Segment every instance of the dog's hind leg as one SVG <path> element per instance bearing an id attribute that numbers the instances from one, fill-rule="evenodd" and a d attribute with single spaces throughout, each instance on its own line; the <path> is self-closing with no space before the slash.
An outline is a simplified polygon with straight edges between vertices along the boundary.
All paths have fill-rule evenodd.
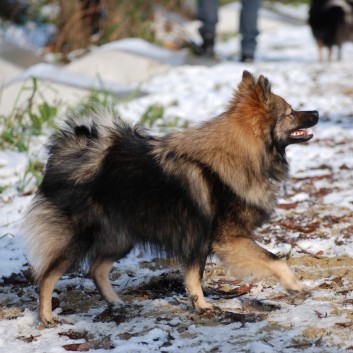
<path id="1" fill-rule="evenodd" d="M 52 302 L 51 304 L 52 297 L 52 293 L 54 289 L 55 285 L 60 278 L 69 268 L 72 264 L 70 260 L 66 259 L 59 259 L 51 266 L 50 270 L 45 273 L 43 277 L 39 281 L 39 300 L 38 317 L 39 321 L 46 325 L 49 325 L 53 323 L 52 314 Z"/>
<path id="2" fill-rule="evenodd" d="M 279 258 L 275 255 L 259 246 L 251 238 L 245 237 L 224 237 L 220 242 L 220 240 L 213 242 L 213 249 L 216 254 L 234 274 L 243 277 L 253 277 L 257 279 L 261 279 L 271 275 L 275 277 L 286 290 L 292 294 L 306 291 L 303 287 L 297 280 L 285 261 Z"/>
<path id="3" fill-rule="evenodd" d="M 322 41 L 321 40 L 317 40 L 318 51 L 319 55 L 319 62 L 321 62 L 322 63 L 324 58 L 323 54 L 323 50 L 324 46 Z"/>
<path id="4" fill-rule="evenodd" d="M 185 266 L 184 271 L 184 279 L 186 288 L 190 299 L 194 307 L 198 311 L 212 309 L 213 305 L 207 302 L 206 303 L 201 285 L 201 279 L 204 267 L 204 264 L 193 264 Z"/>
<path id="5" fill-rule="evenodd" d="M 339 43 L 338 45 L 337 57 L 337 61 L 342 61 L 342 47 Z"/>
<path id="6" fill-rule="evenodd" d="M 331 62 L 332 62 L 332 54 L 333 50 L 332 46 L 329 46 L 328 49 L 328 61 Z"/>
<path id="7" fill-rule="evenodd" d="M 111 258 L 97 257 L 94 261 L 90 269 L 90 273 L 96 286 L 104 298 L 109 304 L 113 304 L 120 301 L 120 298 L 114 290 L 109 279 L 109 274 L 112 268 L 114 262 Z"/>
<path id="8" fill-rule="evenodd" d="M 119 297 L 113 288 L 109 278 L 109 275 L 112 268 L 113 263 L 119 259 L 124 257 L 131 251 L 132 247 L 128 245 L 123 245 L 121 250 L 114 255 L 102 255 L 104 252 L 100 252 L 101 255 L 96 256 L 92 263 L 91 267 L 89 272 L 97 288 L 105 300 L 110 304 L 114 304 L 121 301 Z"/>

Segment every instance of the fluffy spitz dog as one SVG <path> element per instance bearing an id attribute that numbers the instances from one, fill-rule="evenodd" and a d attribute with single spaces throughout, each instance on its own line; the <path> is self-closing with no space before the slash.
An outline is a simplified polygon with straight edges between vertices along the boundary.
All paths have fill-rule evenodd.
<path id="1" fill-rule="evenodd" d="M 133 127 L 107 114 L 93 114 L 76 119 L 72 117 L 67 119 L 66 126 L 52 136 L 48 144 L 49 157 L 43 181 L 35 197 L 26 222 L 29 258 L 39 285 L 39 320 L 45 324 L 52 323 L 51 296 L 56 283 L 66 271 L 85 260 L 90 262 L 90 273 L 98 289 L 109 303 L 116 303 L 119 299 L 108 278 L 113 262 L 127 255 L 134 246 L 151 249 L 177 260 L 183 269 L 186 289 L 196 310 L 212 309 L 212 305 L 205 300 L 201 286 L 201 280 L 207 257 L 214 253 L 237 275 L 252 275 L 259 279 L 272 274 L 289 293 L 305 291 L 285 262 L 255 243 L 251 236 L 254 230 L 268 220 L 276 204 L 276 192 L 289 173 L 285 150 L 289 144 L 309 141 L 313 135 L 307 130 L 318 122 L 318 111 L 296 111 L 281 97 L 272 93 L 269 81 L 262 74 L 257 80 L 245 70 L 242 79 L 227 110 L 220 115 L 194 128 L 169 133 L 162 137 L 152 136 L 140 126 Z"/>
<path id="2" fill-rule="evenodd" d="M 308 22 L 312 30 L 313 36 L 315 37 L 319 51 L 319 60 L 323 62 L 323 47 L 328 47 L 328 58 L 330 62 L 332 58 L 332 48 L 336 46 L 338 47 L 338 52 L 337 59 L 341 61 L 342 55 L 342 45 L 348 41 L 353 41 L 353 2 L 346 0 L 312 0 L 310 6 Z"/>

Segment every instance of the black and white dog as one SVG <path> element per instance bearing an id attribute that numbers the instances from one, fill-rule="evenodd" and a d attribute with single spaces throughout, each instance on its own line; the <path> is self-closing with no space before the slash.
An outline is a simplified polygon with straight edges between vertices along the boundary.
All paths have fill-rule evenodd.
<path id="1" fill-rule="evenodd" d="M 312 0 L 309 12 L 309 19 L 308 21 L 319 48 L 319 60 L 323 62 L 323 47 L 328 47 L 328 60 L 331 61 L 332 57 L 332 48 L 337 45 L 338 51 L 337 59 L 341 61 L 342 55 L 342 46 L 344 42 L 353 40 L 353 0 Z"/>

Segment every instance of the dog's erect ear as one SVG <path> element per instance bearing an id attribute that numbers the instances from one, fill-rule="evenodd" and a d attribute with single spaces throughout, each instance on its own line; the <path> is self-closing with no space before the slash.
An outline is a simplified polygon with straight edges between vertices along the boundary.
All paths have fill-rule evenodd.
<path id="1" fill-rule="evenodd" d="M 249 71 L 245 70 L 244 69 L 242 76 L 242 80 L 239 86 L 239 90 L 243 90 L 245 91 L 249 90 L 253 90 L 255 86 L 255 80 L 253 76 Z"/>
<path id="2" fill-rule="evenodd" d="M 256 87 L 256 91 L 258 94 L 259 98 L 261 98 L 265 104 L 266 103 L 267 103 L 269 99 L 271 92 L 271 85 L 268 79 L 262 75 L 260 75 Z"/>

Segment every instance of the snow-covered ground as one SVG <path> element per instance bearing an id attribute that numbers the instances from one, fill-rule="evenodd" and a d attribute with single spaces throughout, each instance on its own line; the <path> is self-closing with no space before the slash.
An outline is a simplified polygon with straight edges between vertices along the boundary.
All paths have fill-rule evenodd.
<path id="1" fill-rule="evenodd" d="M 142 89 L 150 94 L 117 106 L 121 116 L 132 121 L 138 121 L 142 113 L 153 104 L 164 105 L 166 117 L 179 117 L 193 124 L 221 113 L 240 79 L 243 70 L 247 69 L 256 75 L 263 74 L 269 78 L 274 92 L 284 97 L 296 109 L 307 110 L 318 109 L 321 121 L 314 129 L 315 138 L 307 144 L 289 146 L 287 150 L 291 168 L 291 177 L 280 196 L 279 205 L 271 222 L 256 232 L 256 240 L 271 251 L 290 257 L 289 261 L 298 276 L 312 291 L 312 297 L 305 300 L 291 299 L 274 281 L 242 283 L 226 274 L 215 258 L 208 264 L 205 277 L 205 292 L 209 299 L 228 313 L 214 316 L 197 315 L 189 306 L 177 269 L 168 267 L 164 261 L 136 252 L 113 266 L 112 282 L 126 304 L 112 310 L 103 302 L 85 272 L 65 275 L 59 282 L 55 291 L 55 316 L 63 323 L 54 328 L 43 329 L 36 320 L 37 289 L 30 279 L 21 237 L 20 223 L 32 196 L 26 196 L 18 192 L 15 187 L 23 177 L 28 157 L 24 154 L 6 151 L 0 151 L 0 186 L 13 185 L 0 194 L 0 277 L 0 345 L 0 353 L 65 352 L 64 345 L 75 344 L 65 349 L 84 350 L 83 342 L 101 352 L 109 348 L 113 352 L 247 352 L 257 353 L 278 352 L 345 352 L 353 349 L 353 177 L 353 44 L 345 44 L 343 51 L 343 62 L 318 63 L 316 48 L 308 26 L 281 25 L 261 32 L 256 63 L 242 64 L 230 59 L 239 49 L 238 37 L 216 45 L 221 61 L 212 67 L 194 66 L 180 66 L 143 84 Z"/>

